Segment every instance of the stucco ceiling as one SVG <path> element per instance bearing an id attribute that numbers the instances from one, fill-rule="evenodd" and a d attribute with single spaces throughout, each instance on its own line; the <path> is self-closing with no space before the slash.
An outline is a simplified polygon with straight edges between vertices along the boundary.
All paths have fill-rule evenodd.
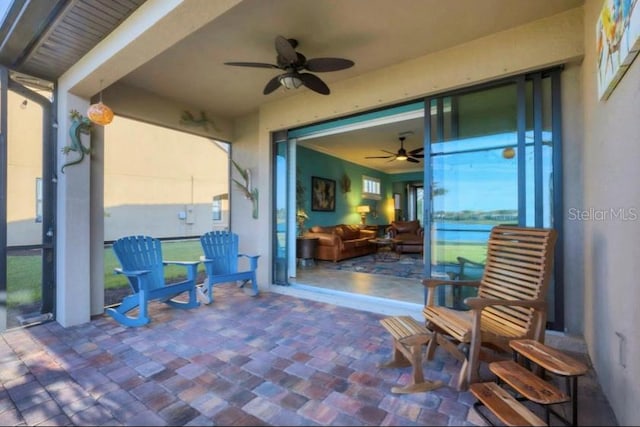
<path id="1" fill-rule="evenodd" d="M 299 40 L 298 50 L 308 58 L 323 57 L 339 57 L 354 60 L 355 66 L 346 70 L 316 74 L 331 87 L 333 83 L 454 46 L 580 6 L 583 0 L 381 0 L 245 0 L 215 20 L 124 77 L 120 82 L 158 94 L 182 104 L 199 107 L 212 114 L 233 118 L 255 111 L 264 103 L 309 90 L 303 87 L 290 91 L 280 88 L 267 96 L 262 93 L 265 83 L 281 72 L 275 69 L 234 67 L 223 64 L 229 61 L 276 63 L 274 40 L 277 35 Z M 307 141 L 303 144 L 347 160 L 387 172 L 418 169 L 413 163 L 363 158 L 386 154 L 380 150 L 396 152 L 399 146 L 398 133 L 408 131 L 415 133 L 406 139 L 405 148 L 412 149 L 422 144 L 422 118 L 411 121 Z"/>
<path id="2" fill-rule="evenodd" d="M 220 116 L 237 117 L 256 110 L 262 103 L 292 95 L 283 88 L 269 95 L 263 95 L 262 90 L 269 79 L 279 74 L 279 70 L 226 66 L 226 61 L 276 62 L 274 43 L 276 35 L 298 39 L 298 51 L 310 58 L 331 56 L 355 60 L 355 66 L 347 70 L 317 74 L 331 87 L 331 83 L 392 65 L 565 11 L 583 4 L 582 0 L 285 0 L 245 0 L 215 20 L 124 77 L 122 82 L 153 92 L 182 103 L 198 106 Z M 297 91 L 310 90 L 303 87 Z"/>
<path id="3" fill-rule="evenodd" d="M 267 96 L 262 93 L 265 84 L 281 70 L 225 66 L 228 61 L 276 63 L 274 40 L 277 35 L 299 40 L 298 50 L 308 58 L 337 57 L 352 59 L 356 65 L 346 70 L 316 74 L 331 87 L 335 83 L 518 26 L 580 6 L 585 0 L 243 0 L 212 21 L 120 79 L 119 83 L 139 88 L 180 104 L 202 109 L 211 115 L 233 119 L 258 110 L 262 104 L 310 90 L 304 87 L 290 91 L 280 88 Z M 69 66 L 67 55 L 46 53 L 55 47 L 58 33 L 68 41 L 69 25 L 63 17 L 79 22 L 75 17 L 86 19 L 81 25 L 93 31 L 101 30 L 93 45 L 110 32 L 118 22 L 143 4 L 146 0 L 83 0 L 42 2 L 15 0 L 12 8 L 16 17 L 25 10 L 35 10 L 31 17 L 40 19 L 40 32 L 33 31 L 33 23 L 15 26 L 11 22 L 2 24 L 11 37 L 0 34 L 4 41 L 0 51 L 5 65 L 17 64 L 17 71 L 41 70 L 55 73 L 54 79 Z M 396 152 L 399 132 L 414 131 L 406 140 L 405 149 L 417 148 L 422 142 L 422 118 L 404 123 L 398 123 L 302 142 L 320 150 L 356 163 L 393 173 L 402 165 L 415 168 L 414 164 L 377 159 L 367 160 L 366 156 L 384 155 L 383 150 Z M 87 49 L 87 37 L 77 37 L 76 42 L 84 45 L 68 48 Z M 49 66 L 42 68 L 40 53 L 48 55 Z M 118 4 L 118 17 L 113 17 L 113 5 Z M 57 7 L 55 14 L 48 10 Z"/>

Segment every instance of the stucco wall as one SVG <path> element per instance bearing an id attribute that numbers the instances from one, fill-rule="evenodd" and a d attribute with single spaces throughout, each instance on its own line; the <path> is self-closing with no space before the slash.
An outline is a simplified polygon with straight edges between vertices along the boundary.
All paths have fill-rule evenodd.
<path id="1" fill-rule="evenodd" d="M 146 234 L 158 237 L 198 236 L 207 231 L 226 227 L 228 223 L 215 223 L 212 219 L 212 201 L 214 196 L 229 193 L 228 153 L 210 139 L 117 116 L 112 123 L 104 128 L 105 139 L 104 160 L 104 216 L 105 240 L 112 240 L 127 234 Z"/>
<path id="2" fill-rule="evenodd" d="M 7 181 L 7 246 L 39 244 L 42 240 L 42 230 L 41 223 L 36 222 L 36 178 L 42 177 L 42 139 L 43 133 L 42 124 L 43 110 L 41 106 L 34 102 L 28 102 L 24 108 L 20 107 L 25 98 L 9 90 L 8 95 Z"/>
<path id="3" fill-rule="evenodd" d="M 637 184 L 639 175 L 638 162 L 640 158 L 640 61 L 637 57 L 607 101 L 598 101 L 595 30 L 598 15 L 603 4 L 602 0 L 588 0 L 585 5 L 585 55 L 582 72 L 584 119 L 583 170 L 585 219 L 579 221 L 583 231 L 584 259 L 574 258 L 572 262 L 577 263 L 583 272 L 585 295 L 584 335 L 600 382 L 621 425 L 640 425 L 640 381 L 640 335 L 637 328 L 640 323 L 640 293 L 637 288 L 640 275 L 640 188 Z M 610 213 L 620 211 L 627 213 L 627 217 L 612 217 Z"/>

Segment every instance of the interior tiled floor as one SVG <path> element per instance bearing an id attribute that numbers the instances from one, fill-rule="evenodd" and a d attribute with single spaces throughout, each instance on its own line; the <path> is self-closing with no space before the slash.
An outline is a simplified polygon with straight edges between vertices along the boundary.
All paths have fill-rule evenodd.
<path id="1" fill-rule="evenodd" d="M 390 387 L 410 381 L 410 368 L 380 369 L 378 364 L 387 360 L 391 353 L 391 339 L 379 322 L 383 315 L 271 292 L 251 298 L 233 284 L 216 286 L 214 304 L 190 310 L 177 310 L 157 302 L 151 303 L 152 323 L 141 328 L 124 328 L 107 316 L 100 316 L 86 324 L 65 328 L 54 322 L 8 331 L 0 335 L 0 425 L 485 425 L 471 405 L 475 400 L 469 392 L 458 392 L 450 386 L 455 383 L 460 364 L 439 349 L 434 360 L 424 362 L 425 377 L 443 381 L 446 385 L 432 392 L 401 395 L 391 393 Z M 615 425 L 615 420 L 591 373 L 580 381 L 580 425 Z"/>
<path id="2" fill-rule="evenodd" d="M 424 288 L 419 280 L 392 276 L 324 269 L 317 264 L 308 267 L 298 268 L 296 277 L 292 280 L 296 283 L 315 286 L 328 289 L 395 300 L 409 303 L 424 304 Z"/>

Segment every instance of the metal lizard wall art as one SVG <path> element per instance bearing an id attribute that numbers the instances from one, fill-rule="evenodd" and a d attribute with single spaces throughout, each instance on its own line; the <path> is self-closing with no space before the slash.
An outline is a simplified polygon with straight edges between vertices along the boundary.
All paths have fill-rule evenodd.
<path id="1" fill-rule="evenodd" d="M 180 123 L 181 125 L 201 127 L 208 131 L 210 123 L 214 130 L 218 130 L 214 122 L 208 119 L 205 112 L 203 111 L 200 112 L 200 116 L 201 117 L 197 118 L 190 112 L 186 110 L 182 112 Z"/>
<path id="2" fill-rule="evenodd" d="M 71 110 L 70 114 L 71 122 L 69 133 L 71 140 L 71 144 L 62 148 L 62 152 L 66 155 L 71 151 L 79 152 L 80 156 L 77 160 L 65 163 L 60 170 L 63 174 L 65 167 L 77 164 L 83 161 L 85 155 L 90 155 L 91 151 L 91 147 L 85 147 L 82 143 L 80 139 L 81 134 L 90 134 L 92 128 L 90 120 L 88 118 L 84 117 L 76 110 Z"/>
<path id="3" fill-rule="evenodd" d="M 246 199 L 252 201 L 252 217 L 257 220 L 258 216 L 258 198 L 259 194 L 257 188 L 252 188 L 251 175 L 251 171 L 248 169 L 244 169 L 237 163 L 231 158 L 231 162 L 243 179 L 245 183 L 242 183 L 234 178 L 231 178 L 234 182 L 241 190 L 243 192 Z"/>

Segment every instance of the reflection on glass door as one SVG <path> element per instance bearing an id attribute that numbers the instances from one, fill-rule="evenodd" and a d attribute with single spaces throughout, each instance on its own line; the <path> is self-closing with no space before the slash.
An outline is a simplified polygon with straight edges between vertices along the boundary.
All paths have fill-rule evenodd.
<path id="1" fill-rule="evenodd" d="M 518 224 L 518 174 L 517 161 L 507 154 L 517 146 L 517 110 L 516 84 L 504 86 L 477 92 L 431 100 L 431 212 L 431 256 L 432 274 L 445 274 L 457 278 L 464 267 L 462 280 L 480 275 L 486 256 L 486 244 L 490 230 L 496 224 L 507 223 Z M 465 308 L 461 300 L 476 293 L 474 288 L 467 288 L 455 295 L 451 289 L 444 289 L 439 296 L 439 303 L 458 308 Z"/>
<path id="2" fill-rule="evenodd" d="M 291 188 L 289 184 L 291 177 L 289 173 L 290 165 L 293 156 L 290 155 L 290 144 L 284 133 L 277 133 L 272 135 L 273 141 L 273 151 L 274 179 L 272 187 L 274 189 L 273 200 L 274 217 L 273 244 L 273 266 L 272 264 L 273 283 L 279 285 L 287 285 L 291 267 L 290 256 L 290 244 L 291 236 L 288 230 L 288 225 L 290 218 L 296 212 L 291 209 L 292 198 L 289 193 Z"/>
<path id="3" fill-rule="evenodd" d="M 431 242 L 428 252 L 430 259 L 428 275 L 467 280 L 481 278 L 486 256 L 486 243 L 492 227 L 499 224 L 507 224 L 537 227 L 554 227 L 553 199 L 560 196 L 554 193 L 553 152 L 553 128 L 558 119 L 552 110 L 552 76 L 537 73 L 483 89 L 429 99 L 427 103 L 431 119 L 427 121 L 430 168 L 431 201 L 427 211 Z M 436 299 L 439 304 L 461 309 L 467 308 L 463 303 L 464 297 L 475 295 L 475 289 L 468 287 L 457 293 L 450 289 L 443 289 Z M 555 282 L 552 282 L 548 297 L 549 304 L 548 319 L 552 324 L 557 313 Z"/>
<path id="4" fill-rule="evenodd" d="M 0 291 L 6 290 L 6 299 L 2 305 L 7 308 L 3 314 L 2 329 L 22 326 L 52 318 L 54 289 L 53 282 L 53 253 L 52 160 L 50 115 L 51 103 L 49 99 L 51 92 L 45 88 L 28 88 L 8 79 L 3 79 L 3 94 L 6 98 L 6 107 L 3 111 L 3 131 L 6 135 L 6 165 L 1 165 L 6 171 L 6 209 L 5 213 L 6 241 L 2 242 L 6 272 L 6 285 Z"/>

